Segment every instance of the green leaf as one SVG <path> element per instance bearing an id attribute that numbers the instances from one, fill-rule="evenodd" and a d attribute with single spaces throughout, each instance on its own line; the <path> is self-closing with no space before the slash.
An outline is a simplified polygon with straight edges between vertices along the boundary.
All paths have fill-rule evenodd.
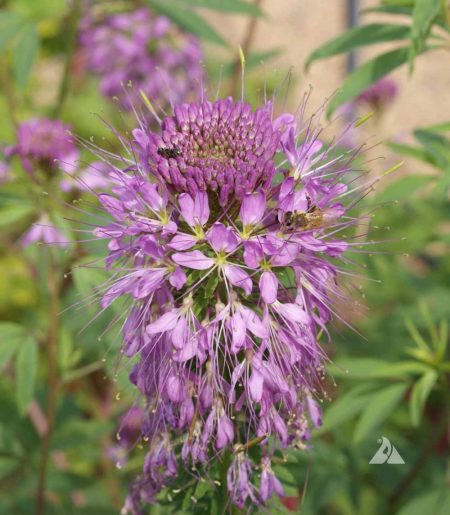
<path id="1" fill-rule="evenodd" d="M 345 394 L 341 396 L 328 407 L 324 410 L 323 425 L 315 431 L 316 434 L 320 434 L 334 429 L 338 427 L 343 423 L 351 419 L 359 413 L 366 406 L 368 397 L 372 396 L 370 390 L 372 390 L 377 386 L 373 384 L 363 384 L 353 388 Z"/>
<path id="2" fill-rule="evenodd" d="M 306 61 L 305 70 L 315 61 L 362 47 L 378 43 L 405 39 L 409 37 L 410 33 L 410 27 L 405 25 L 393 24 L 371 24 L 353 28 L 326 43 L 314 51 Z"/>
<path id="3" fill-rule="evenodd" d="M 192 6 L 205 8 L 223 12 L 238 13 L 254 16 L 262 16 L 262 11 L 260 7 L 256 5 L 243 0 L 182 0 L 186 4 Z"/>
<path id="4" fill-rule="evenodd" d="M 400 48 L 378 56 L 373 59 L 368 61 L 358 68 L 346 78 L 340 92 L 331 101 L 326 114 L 329 116 L 339 107 L 354 98 L 378 80 L 389 73 L 396 68 L 406 63 L 408 59 L 408 48 Z"/>
<path id="5" fill-rule="evenodd" d="M 26 84 L 39 49 L 39 37 L 36 26 L 34 24 L 30 24 L 25 27 L 21 33 L 20 38 L 15 48 L 13 66 L 15 77 L 19 87 L 23 88 Z"/>
<path id="6" fill-rule="evenodd" d="M 429 126 L 425 128 L 427 131 L 442 132 L 450 131 L 450 122 L 444 122 L 435 125 Z"/>
<path id="7" fill-rule="evenodd" d="M 198 481 L 196 488 L 195 489 L 194 497 L 198 500 L 200 500 L 207 492 L 211 490 L 211 488 L 207 481 L 202 478 Z"/>
<path id="8" fill-rule="evenodd" d="M 427 399 L 433 387 L 437 380 L 438 376 L 437 372 L 434 370 L 428 370 L 414 385 L 412 391 L 409 405 L 412 424 L 416 427 L 420 424 L 422 412 Z"/>
<path id="9" fill-rule="evenodd" d="M 9 205 L 5 205 L 2 207 L 0 207 L 0 227 L 7 226 L 22 219 L 31 214 L 35 210 L 35 206 L 31 204 L 21 203 L 23 204 Z"/>
<path id="10" fill-rule="evenodd" d="M 15 13 L 5 11 L 7 12 L 0 13 L 0 52 L 2 52 L 18 33 L 20 29 L 23 24 L 23 20 L 20 16 Z"/>
<path id="11" fill-rule="evenodd" d="M 25 329 L 21 325 L 11 322 L 2 322 L 0 325 L 0 372 L 11 359 L 21 343 L 26 337 Z"/>
<path id="12" fill-rule="evenodd" d="M 450 491 L 443 481 L 442 487 L 418 495 L 406 503 L 397 513 L 397 515 L 421 515 L 429 513 L 435 515 L 445 515 L 450 513 Z"/>
<path id="13" fill-rule="evenodd" d="M 434 164 L 444 170 L 450 165 L 450 141 L 441 134 L 436 134 L 428 130 L 422 129 L 418 129 L 414 131 L 414 135 L 432 157 L 434 161 Z"/>
<path id="14" fill-rule="evenodd" d="M 440 8 L 440 0 L 416 0 L 414 4 L 412 32 L 412 39 L 414 44 L 414 48 L 417 53 L 423 50 L 425 45 L 425 40 L 429 33 L 433 21 L 439 12 Z"/>
<path id="15" fill-rule="evenodd" d="M 209 278 L 206 284 L 205 289 L 205 299 L 210 300 L 212 297 L 217 287 L 219 280 L 217 273 L 212 273 Z"/>
<path id="16" fill-rule="evenodd" d="M 411 196 L 424 187 L 432 181 L 433 177 L 421 175 L 408 175 L 397 180 L 391 183 L 382 191 L 377 196 L 377 201 L 386 202 L 409 199 L 414 200 Z"/>
<path id="17" fill-rule="evenodd" d="M 427 371 L 429 367 L 415 361 L 390 362 L 373 358 L 343 358 L 334 364 L 328 367 L 329 372 L 335 376 L 346 377 L 349 379 L 355 379 L 359 380 L 364 379 L 405 378 L 413 374 L 421 374 Z"/>
<path id="18" fill-rule="evenodd" d="M 28 337 L 21 345 L 18 352 L 16 360 L 16 399 L 19 412 L 22 416 L 26 414 L 28 409 L 29 404 L 33 398 L 35 388 L 38 360 L 37 343 L 32 337 Z"/>
<path id="19" fill-rule="evenodd" d="M 412 146 L 405 144 L 391 142 L 388 143 L 388 147 L 397 153 L 411 157 L 429 164 L 434 165 L 434 160 L 432 156 L 424 149 L 417 147 Z"/>
<path id="20" fill-rule="evenodd" d="M 379 391 L 367 399 L 367 404 L 360 418 L 357 423 L 353 437 L 354 442 L 358 443 L 363 440 L 382 424 L 384 420 L 388 417 L 400 402 L 405 394 L 408 384 L 404 383 L 402 384 L 394 384 Z"/>
<path id="21" fill-rule="evenodd" d="M 203 39 L 205 39 L 220 45 L 227 46 L 226 42 L 218 32 L 213 29 L 209 23 L 202 17 L 189 8 L 179 0 L 145 0 L 155 11 L 165 15 L 185 30 L 194 34 Z"/>

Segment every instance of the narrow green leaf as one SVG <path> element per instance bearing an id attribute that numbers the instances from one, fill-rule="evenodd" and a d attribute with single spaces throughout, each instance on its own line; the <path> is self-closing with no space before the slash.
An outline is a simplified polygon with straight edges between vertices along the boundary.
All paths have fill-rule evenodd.
<path id="1" fill-rule="evenodd" d="M 349 379 L 373 379 L 396 378 L 405 378 L 412 374 L 421 374 L 429 369 L 427 366 L 413 361 L 405 361 L 393 363 L 378 359 L 372 358 L 343 358 L 334 364 L 328 367 L 328 371 L 335 376 L 346 377 Z"/>
<path id="2" fill-rule="evenodd" d="M 353 28 L 326 43 L 314 51 L 306 61 L 305 70 L 315 61 L 346 52 L 362 47 L 378 43 L 406 39 L 410 36 L 410 27 L 405 25 L 393 24 L 371 24 Z"/>
<path id="3" fill-rule="evenodd" d="M 22 342 L 26 337 L 25 329 L 21 325 L 11 322 L 2 322 L 0 325 L 0 372 L 12 358 Z"/>
<path id="4" fill-rule="evenodd" d="M 37 54 L 39 46 L 39 37 L 36 26 L 33 24 L 28 24 L 22 31 L 14 53 L 13 67 L 16 80 L 20 88 L 25 87 Z"/>
<path id="5" fill-rule="evenodd" d="M 329 431 L 339 427 L 340 425 L 356 416 L 366 406 L 368 398 L 373 394 L 369 391 L 377 386 L 373 384 L 363 384 L 355 387 L 345 394 L 341 396 L 328 407 L 325 408 L 322 426 L 315 431 L 318 434 Z"/>
<path id="6" fill-rule="evenodd" d="M 435 125 L 429 126 L 425 128 L 427 131 L 442 132 L 450 131 L 450 122 L 443 122 L 445 123 L 440 123 Z"/>
<path id="7" fill-rule="evenodd" d="M 405 177 L 402 177 L 394 182 L 390 183 L 386 188 L 377 195 L 377 201 L 385 202 L 389 202 L 397 200 L 411 199 L 411 196 L 431 182 L 433 178 L 429 176 L 419 175 L 409 175 Z"/>
<path id="8" fill-rule="evenodd" d="M 0 227 L 7 226 L 15 222 L 19 221 L 23 218 L 30 215 L 35 210 L 35 206 L 30 204 L 22 203 L 24 204 L 6 205 L 0 207 Z"/>
<path id="9" fill-rule="evenodd" d="M 438 15 L 440 8 L 440 0 L 416 0 L 414 4 L 412 32 L 412 37 L 415 49 L 419 52 L 424 48 L 426 38 L 429 33 L 434 18 Z"/>
<path id="10" fill-rule="evenodd" d="M 403 155 L 409 156 L 426 163 L 434 165 L 434 160 L 432 156 L 424 149 L 423 149 L 405 144 L 390 142 L 387 146 L 394 151 Z"/>
<path id="11" fill-rule="evenodd" d="M 16 360 L 16 399 L 19 412 L 22 416 L 26 414 L 28 409 L 29 404 L 33 398 L 37 371 L 38 360 L 37 343 L 32 337 L 28 337 L 21 345 L 18 352 Z"/>
<path id="12" fill-rule="evenodd" d="M 351 73 L 344 82 L 339 93 L 332 100 L 328 108 L 327 115 L 329 116 L 340 106 L 354 98 L 382 77 L 386 75 L 396 68 L 406 63 L 408 59 L 408 48 L 399 48 L 378 56 L 373 59 L 368 61 Z"/>
<path id="13" fill-rule="evenodd" d="M 439 488 L 435 488 L 430 491 L 428 488 L 425 490 L 419 491 L 418 495 L 407 501 L 397 513 L 397 515 L 422 515 L 426 514 L 443 515 L 450 513 L 450 490 L 445 481 L 442 481 L 442 486 Z"/>
<path id="14" fill-rule="evenodd" d="M 361 442 L 383 423 L 401 401 L 409 384 L 403 383 L 401 384 L 394 384 L 379 391 L 367 399 L 367 404 L 360 418 L 357 423 L 353 437 L 355 443 Z"/>
<path id="15" fill-rule="evenodd" d="M 16 13 L 8 12 L 0 13 L 0 52 L 2 52 L 14 38 L 18 33 L 20 29 L 23 24 L 23 20 Z"/>
<path id="16" fill-rule="evenodd" d="M 437 372 L 434 370 L 428 370 L 414 385 L 412 391 L 409 405 L 410 409 L 411 422 L 415 427 L 419 426 L 424 406 L 429 395 L 433 387 L 437 380 L 438 376 Z"/>
<path id="17" fill-rule="evenodd" d="M 202 17 L 184 4 L 179 0 L 145 0 L 155 11 L 165 15 L 185 30 L 194 34 L 203 39 L 205 39 L 220 45 L 227 46 L 226 42 L 220 34 Z"/>
<path id="18" fill-rule="evenodd" d="M 253 16 L 262 16 L 262 11 L 260 7 L 256 5 L 243 0 L 181 0 L 187 5 L 209 9 L 223 12 L 247 14 Z"/>
<path id="19" fill-rule="evenodd" d="M 445 170 L 450 164 L 450 140 L 446 138 L 441 134 L 437 134 L 425 129 L 417 129 L 413 132 L 415 136 L 433 158 L 435 165 Z"/>

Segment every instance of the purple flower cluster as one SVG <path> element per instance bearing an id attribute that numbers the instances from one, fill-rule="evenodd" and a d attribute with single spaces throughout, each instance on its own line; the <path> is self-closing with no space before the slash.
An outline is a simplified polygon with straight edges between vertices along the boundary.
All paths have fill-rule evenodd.
<path id="1" fill-rule="evenodd" d="M 202 52 L 199 40 L 194 36 L 183 33 L 165 17 L 155 15 L 145 8 L 141 8 L 132 12 L 110 15 L 97 24 L 93 18 L 86 19 L 80 38 L 85 51 L 89 68 L 101 77 L 101 93 L 108 97 L 117 97 L 124 109 L 131 109 L 141 90 L 158 105 L 164 106 L 169 90 L 172 102 L 186 101 L 192 90 L 198 90 L 203 74 L 201 63 Z"/>
<path id="2" fill-rule="evenodd" d="M 173 116 L 163 118 L 159 132 L 152 132 L 142 120 L 133 133 L 134 141 L 125 167 L 114 164 L 112 193 L 99 193 L 98 199 L 113 221 L 94 230 L 96 237 L 108 240 L 107 267 L 114 272 L 101 298 L 103 310 L 118 298 L 126 297 L 129 306 L 123 326 L 123 354 L 141 357 L 131 372 L 131 379 L 145 398 L 146 408 L 141 434 L 149 445 L 143 473 L 133 485 L 122 513 L 140 514 L 143 502 L 154 502 L 157 493 L 176 478 L 182 468 L 199 472 L 210 467 L 212 457 L 231 453 L 231 462 L 226 479 L 230 501 L 242 508 L 248 502 L 263 503 L 275 493 L 283 496 L 283 489 L 272 468 L 273 455 L 289 446 L 305 448 L 310 437 L 310 423 L 316 427 L 322 422 L 318 400 L 325 356 L 318 343 L 319 334 L 329 335 L 327 326 L 335 314 L 334 303 L 344 297 L 337 280 L 342 253 L 352 246 L 339 235 L 357 222 L 343 202 L 352 192 L 344 182 L 347 174 L 355 181 L 352 165 L 356 152 L 339 153 L 340 138 L 327 146 L 318 139 L 321 130 L 316 117 L 305 119 L 303 112 L 275 117 L 271 103 L 253 111 L 248 104 L 227 99 L 176 105 Z"/>

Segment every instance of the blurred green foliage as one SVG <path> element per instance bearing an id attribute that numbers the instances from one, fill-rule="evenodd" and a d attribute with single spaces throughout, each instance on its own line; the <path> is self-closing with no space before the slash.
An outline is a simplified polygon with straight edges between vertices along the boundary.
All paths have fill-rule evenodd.
<path id="1" fill-rule="evenodd" d="M 350 321 L 358 332 L 339 326 L 331 348 L 330 379 L 326 389 L 333 403 L 325 403 L 324 426 L 315 433 L 310 451 L 291 451 L 279 459 L 276 472 L 284 482 L 288 496 L 283 505 L 279 499 L 268 509 L 274 513 L 365 515 L 392 513 L 403 515 L 450 513 L 448 442 L 450 360 L 447 329 L 450 312 L 450 138 L 450 123 L 414 130 L 415 144 L 389 142 L 385 151 L 402 157 L 413 172 L 390 181 L 364 207 L 382 206 L 375 213 L 368 238 L 383 241 L 370 256 L 352 255 L 364 275 L 360 304 L 363 314 L 353 314 Z M 106 279 L 101 267 L 104 250 L 97 244 L 89 244 L 89 255 L 76 244 L 76 221 L 90 222 L 82 207 L 92 201 L 87 194 L 68 215 L 58 206 L 53 218 L 72 241 L 68 251 L 40 246 L 21 250 L 18 240 L 36 216 L 36 192 L 30 191 L 29 179 L 17 162 L 12 163 L 14 179 L 0 188 L 0 315 L 0 515 L 35 514 L 35 492 L 46 422 L 49 364 L 45 346 L 50 330 L 51 300 L 49 278 L 53 267 L 50 252 L 59 272 L 57 372 L 58 386 L 56 417 L 51 442 L 45 502 L 47 514 L 107 515 L 119 512 L 131 477 L 141 469 L 142 449 L 135 449 L 126 467 L 119 471 L 106 452 L 114 445 L 118 417 L 137 397 L 127 378 L 129 365 L 116 358 L 119 345 L 117 332 L 103 332 L 120 310 L 120 306 L 98 316 L 94 289 Z M 66 37 L 74 3 L 63 0 L 12 0 L 0 2 L 0 59 L 2 94 L 0 98 L 0 141 L 13 144 L 16 120 L 61 111 L 61 118 L 73 124 L 75 132 L 84 138 L 104 139 L 103 145 L 115 147 L 109 131 L 95 119 L 95 112 L 113 123 L 123 123 L 116 107 L 99 96 L 95 79 L 70 70 L 70 91 L 60 93 L 61 72 L 54 80 L 55 92 L 50 101 L 37 95 L 51 60 L 63 61 L 70 51 Z M 306 64 L 377 43 L 396 42 L 400 45 L 363 64 L 348 77 L 330 106 L 330 113 L 396 67 L 409 63 L 412 72 L 415 57 L 449 44 L 449 6 L 444 0 L 387 0 L 368 11 L 399 16 L 400 23 L 374 23 L 352 29 L 314 51 Z M 242 0 L 145 0 L 148 5 L 209 43 L 225 49 L 226 58 L 219 63 L 215 57 L 207 59 L 213 77 L 221 68 L 226 78 L 232 76 L 236 66 L 236 44 L 214 29 L 204 14 L 214 9 L 224 15 L 265 16 L 258 4 Z M 161 505 L 151 509 L 150 513 L 219 513 L 223 492 L 187 476 L 184 489 L 161 495 Z M 390 439 L 406 462 L 404 466 L 368 465 L 383 434 Z M 247 51 L 247 72 L 280 51 L 260 54 Z M 250 100 L 258 98 L 262 84 L 258 74 L 248 76 L 247 87 Z M 123 0 L 118 8 L 132 8 L 135 2 Z M 352 280 L 350 286 L 359 289 L 360 281 Z M 92 261 L 98 268 L 82 267 Z M 276 85 L 269 79 L 269 91 Z"/>

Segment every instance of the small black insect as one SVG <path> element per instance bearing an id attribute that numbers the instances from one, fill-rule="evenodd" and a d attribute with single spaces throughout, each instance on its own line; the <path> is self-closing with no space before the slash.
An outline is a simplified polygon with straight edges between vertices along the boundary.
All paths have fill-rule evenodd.
<path id="1" fill-rule="evenodd" d="M 159 147 L 157 151 L 158 155 L 159 155 L 167 159 L 171 158 L 175 158 L 181 156 L 182 153 L 180 149 L 176 147 L 171 148 L 167 147 Z"/>

